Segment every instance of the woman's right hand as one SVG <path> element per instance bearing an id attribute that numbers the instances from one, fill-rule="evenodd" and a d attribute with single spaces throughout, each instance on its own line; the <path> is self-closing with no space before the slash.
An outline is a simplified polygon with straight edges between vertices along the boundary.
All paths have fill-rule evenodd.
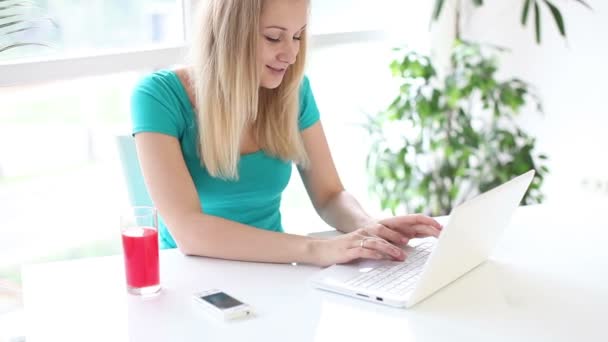
<path id="1" fill-rule="evenodd" d="M 313 244 L 313 252 L 315 256 L 316 264 L 323 267 L 335 264 L 347 263 L 353 260 L 362 258 L 367 259 L 390 259 L 398 261 L 404 261 L 407 254 L 400 248 L 377 236 L 372 235 L 363 229 L 358 230 L 334 238 L 321 240 L 315 240 Z"/>

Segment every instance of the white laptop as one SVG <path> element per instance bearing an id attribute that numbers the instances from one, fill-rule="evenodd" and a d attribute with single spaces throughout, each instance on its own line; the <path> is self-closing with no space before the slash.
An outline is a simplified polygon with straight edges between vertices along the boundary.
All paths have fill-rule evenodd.
<path id="1" fill-rule="evenodd" d="M 438 239 L 428 238 L 418 240 L 416 246 L 407 246 L 405 249 L 408 256 L 404 262 L 385 260 L 360 260 L 351 263 L 331 266 L 321 271 L 311 279 L 313 286 L 322 289 L 396 307 L 410 307 L 423 300 L 487 260 L 527 190 L 534 176 L 534 169 L 454 208 L 450 214 L 448 221 Z"/>

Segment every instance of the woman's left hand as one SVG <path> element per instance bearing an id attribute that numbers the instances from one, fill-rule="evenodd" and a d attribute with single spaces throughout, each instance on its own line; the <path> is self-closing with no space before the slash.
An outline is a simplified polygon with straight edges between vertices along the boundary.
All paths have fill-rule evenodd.
<path id="1" fill-rule="evenodd" d="M 370 224 L 361 228 L 367 233 L 385 240 L 397 246 L 403 247 L 408 243 L 410 239 L 417 238 L 422 238 L 431 236 L 438 237 L 443 227 L 437 221 L 430 217 L 420 214 L 409 214 L 411 215 L 396 216 L 380 220 L 375 223 Z"/>

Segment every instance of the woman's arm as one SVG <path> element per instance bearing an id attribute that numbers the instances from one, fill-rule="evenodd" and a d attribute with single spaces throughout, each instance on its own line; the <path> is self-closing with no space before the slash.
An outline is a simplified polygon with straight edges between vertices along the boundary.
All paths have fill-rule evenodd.
<path id="1" fill-rule="evenodd" d="M 286 263 L 296 262 L 318 264 L 317 254 L 314 249 L 314 239 L 302 236 L 267 231 L 203 213 L 195 187 L 184 161 L 178 140 L 168 135 L 147 132 L 135 134 L 137 151 L 146 185 L 154 204 L 165 221 L 180 250 L 185 254 L 246 261 Z"/>
<path id="2" fill-rule="evenodd" d="M 320 121 L 302 132 L 305 147 L 311 162 L 310 168 L 300 170 L 303 181 L 315 208 L 324 221 L 335 228 L 346 233 L 363 231 L 368 234 L 381 238 L 397 246 L 402 246 L 408 243 L 411 238 L 431 236 L 438 236 L 442 228 L 440 224 L 431 218 L 423 215 L 413 215 L 399 216 L 378 220 L 373 219 L 365 212 L 355 198 L 344 190 L 334 165 Z"/>
<path id="3" fill-rule="evenodd" d="M 387 256 L 400 260 L 404 257 L 402 251 L 391 245 L 381 241 L 369 240 L 363 248 L 363 240 L 371 238 L 369 232 L 361 230 L 332 239 L 315 239 L 308 237 L 267 231 L 203 213 L 193 181 L 187 170 L 177 138 L 157 133 L 137 133 L 135 139 L 140 163 L 147 188 L 155 205 L 164 219 L 180 250 L 185 254 L 244 261 L 286 263 L 297 262 L 324 266 L 352 261 L 361 258 L 381 259 Z"/>
<path id="4" fill-rule="evenodd" d="M 366 213 L 354 196 L 342 189 L 339 193 L 335 194 L 327 200 L 320 211 L 322 217 L 326 223 L 339 230 L 345 233 L 348 233 L 360 228 L 367 227 L 376 223 L 377 221 Z"/>
<path id="5" fill-rule="evenodd" d="M 324 221 L 331 226 L 343 232 L 348 233 L 376 222 L 371 216 L 367 214 L 355 198 L 344 189 L 337 172 L 328 146 L 321 122 L 319 121 L 312 126 L 302 132 L 303 141 L 310 160 L 310 167 L 299 171 L 310 198 L 317 212 Z"/>

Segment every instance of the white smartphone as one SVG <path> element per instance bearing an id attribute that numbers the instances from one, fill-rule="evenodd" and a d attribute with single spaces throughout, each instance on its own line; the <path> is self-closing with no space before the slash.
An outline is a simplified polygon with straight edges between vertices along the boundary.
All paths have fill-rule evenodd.
<path id="1" fill-rule="evenodd" d="M 198 292 L 193 295 L 195 302 L 209 314 L 221 320 L 229 320 L 247 317 L 253 315 L 253 311 L 251 307 L 222 291 L 217 289 L 211 289 L 206 291 Z"/>

